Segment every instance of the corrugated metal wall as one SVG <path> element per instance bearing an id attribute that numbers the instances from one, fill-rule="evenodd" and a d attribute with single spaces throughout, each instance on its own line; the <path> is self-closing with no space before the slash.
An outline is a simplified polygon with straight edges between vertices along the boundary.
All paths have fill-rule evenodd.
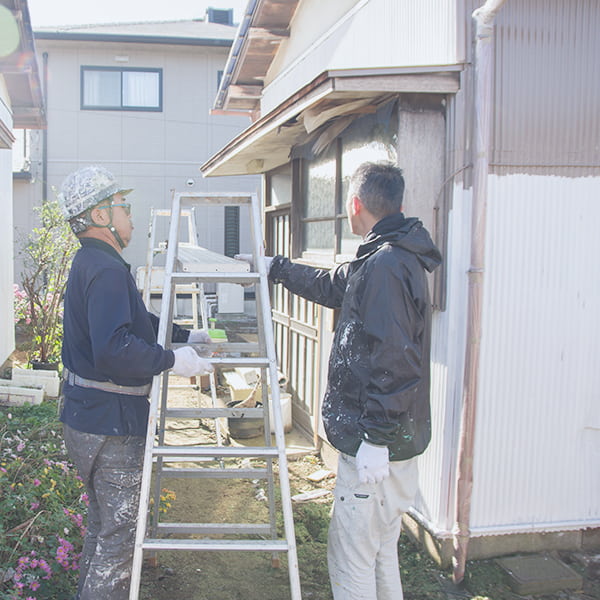
<path id="1" fill-rule="evenodd" d="M 276 63 L 278 72 L 269 74 L 270 82 L 264 90 L 260 111 L 265 114 L 324 71 L 335 69 L 351 69 L 453 64 L 457 61 L 456 18 L 456 0 L 406 0 L 400 1 L 380 0 L 361 0 L 341 19 L 334 21 L 322 36 L 314 42 L 309 34 L 304 37 L 312 43 L 304 46 L 298 43 L 283 45 Z M 300 4 L 292 22 L 292 35 L 302 36 L 302 31 L 309 31 L 316 14 L 320 14 L 317 0 L 311 0 Z"/>
<path id="2" fill-rule="evenodd" d="M 496 173 L 524 172 L 544 174 L 549 173 L 579 176 L 583 168 L 600 175 L 600 59 L 600 4 L 595 0 L 510 0 L 503 6 L 496 21 L 495 64 L 497 74 L 494 95 L 496 109 L 493 124 L 493 151 L 491 161 Z"/>
<path id="3" fill-rule="evenodd" d="M 600 178 L 566 178 L 517 175 L 508 177 L 490 176 L 483 314 L 483 335 L 475 454 L 472 517 L 472 534 L 575 528 L 600 525 L 600 367 L 600 289 L 597 264 L 600 248 L 597 224 L 600 220 Z"/>
<path id="4" fill-rule="evenodd" d="M 448 220 L 448 247 L 444 255 L 448 268 L 447 308 L 445 312 L 434 312 L 431 357 L 432 365 L 431 380 L 432 440 L 428 449 L 420 458 L 420 492 L 415 507 L 421 519 L 426 521 L 429 528 L 442 536 L 451 534 L 454 526 L 455 504 L 455 476 L 462 397 L 466 327 L 467 273 L 469 264 L 470 234 L 471 193 L 454 186 L 454 205 Z"/>

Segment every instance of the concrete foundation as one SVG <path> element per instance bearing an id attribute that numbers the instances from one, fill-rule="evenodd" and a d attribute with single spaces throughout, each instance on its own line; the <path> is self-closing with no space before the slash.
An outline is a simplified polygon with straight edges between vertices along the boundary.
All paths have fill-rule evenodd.
<path id="1" fill-rule="evenodd" d="M 468 551 L 468 560 L 481 560 L 493 558 L 519 553 L 537 553 L 555 551 L 571 551 L 600 549 L 600 528 L 593 529 L 544 533 L 538 532 L 472 537 L 469 542 Z M 453 537 L 442 537 L 433 535 L 428 529 L 410 515 L 406 514 L 403 520 L 404 531 L 419 545 L 425 549 L 435 562 L 443 568 L 448 568 L 452 565 L 453 549 Z"/>

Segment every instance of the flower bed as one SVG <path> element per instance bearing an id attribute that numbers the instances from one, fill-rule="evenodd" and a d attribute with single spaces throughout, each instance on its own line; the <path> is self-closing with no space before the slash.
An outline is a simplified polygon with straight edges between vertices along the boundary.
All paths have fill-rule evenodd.
<path id="1" fill-rule="evenodd" d="M 61 426 L 56 417 L 56 402 L 45 402 L 37 406 L 0 408 L 0 600 L 52 600 L 71 597 L 75 592 L 78 575 L 78 560 L 85 528 L 83 515 L 86 511 L 87 498 L 83 483 L 68 460 L 62 439 Z"/>

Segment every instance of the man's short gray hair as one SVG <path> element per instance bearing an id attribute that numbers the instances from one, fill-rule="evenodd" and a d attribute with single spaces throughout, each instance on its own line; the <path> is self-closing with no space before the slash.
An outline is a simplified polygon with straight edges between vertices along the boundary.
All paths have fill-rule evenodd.
<path id="1" fill-rule="evenodd" d="M 401 211 L 405 185 L 402 170 L 391 162 L 366 162 L 359 166 L 350 178 L 349 192 L 352 196 L 357 196 L 368 211 L 378 219 Z"/>

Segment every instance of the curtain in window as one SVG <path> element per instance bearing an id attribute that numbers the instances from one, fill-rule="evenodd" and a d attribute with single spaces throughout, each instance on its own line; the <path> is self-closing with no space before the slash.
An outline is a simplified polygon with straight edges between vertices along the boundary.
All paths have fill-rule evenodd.
<path id="1" fill-rule="evenodd" d="M 119 107 L 121 103 L 120 94 L 120 80 L 121 72 L 111 71 L 91 70 L 89 71 L 84 71 L 83 91 L 83 106 L 89 106 L 112 107 Z"/>
<path id="2" fill-rule="evenodd" d="M 155 72 L 143 72 L 125 71 L 123 74 L 123 107 L 151 107 L 155 108 L 159 106 L 159 74 Z"/>

